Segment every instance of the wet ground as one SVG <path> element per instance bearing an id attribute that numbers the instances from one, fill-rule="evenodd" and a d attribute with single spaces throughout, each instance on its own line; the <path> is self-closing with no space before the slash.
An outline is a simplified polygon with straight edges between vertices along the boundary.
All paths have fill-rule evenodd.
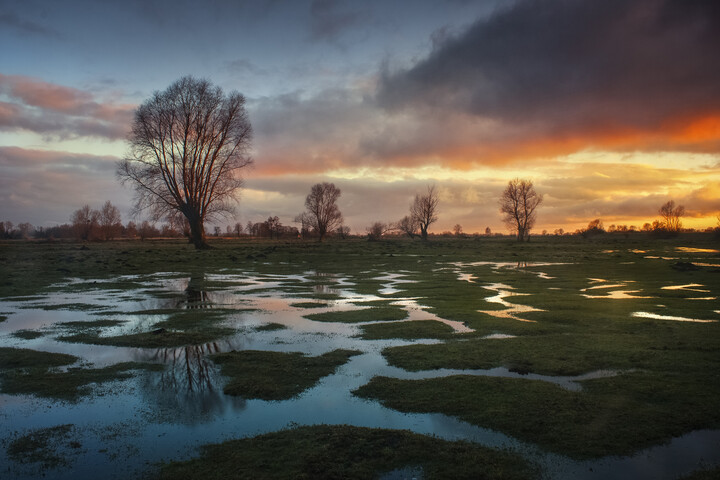
<path id="1" fill-rule="evenodd" d="M 387 271 L 372 275 L 382 286 L 373 293 L 356 293 L 355 277 L 307 271 L 292 275 L 225 270 L 192 277 L 172 272 L 122 277 L 111 280 L 77 279 L 51 287 L 46 293 L 28 298 L 5 299 L 0 304 L 0 311 L 7 319 L 0 323 L 0 345 L 80 356 L 82 366 L 102 367 L 126 361 L 160 363 L 166 370 L 137 372 L 131 379 L 98 385 L 93 394 L 73 403 L 22 395 L 0 394 L 0 419 L 5 443 L 39 429 L 70 424 L 73 428 L 55 446 L 67 463 L 50 468 L 9 457 L 5 448 L 0 449 L 0 465 L 7 465 L 7 478 L 95 478 L 99 470 L 108 478 L 126 478 L 151 470 L 156 462 L 190 458 L 202 444 L 274 431 L 294 425 L 339 424 L 409 430 L 446 439 L 467 439 L 494 447 L 513 448 L 542 466 L 548 478 L 600 479 L 605 478 L 649 479 L 674 478 L 703 466 L 720 463 L 720 430 L 697 430 L 629 457 L 611 457 L 585 462 L 543 452 L 534 445 L 439 414 L 405 414 L 383 407 L 380 403 L 355 397 L 351 392 L 377 376 L 407 379 L 424 379 L 458 374 L 509 377 L 550 382 L 572 391 L 582 390 L 582 380 L 620 375 L 622 371 L 600 370 L 577 376 L 547 376 L 498 368 L 475 370 L 439 370 L 410 372 L 388 365 L 381 353 L 386 347 L 442 341 L 437 339 L 407 340 L 364 340 L 360 336 L 364 322 L 313 321 L 312 315 L 369 310 L 381 303 L 405 311 L 405 318 L 391 322 L 431 320 L 450 326 L 457 336 L 474 332 L 465 322 L 441 318 L 408 291 L 413 271 Z M 207 354 L 240 350 L 295 352 L 316 356 L 337 349 L 350 349 L 362 352 L 298 397 L 281 401 L 248 400 L 223 394 L 224 379 Z M 110 337 L 150 331 L 172 311 L 180 310 L 223 311 L 220 326 L 234 329 L 237 333 L 206 344 L 169 348 L 138 348 L 71 343 L 57 339 L 83 323 L 112 318 L 117 323 L 92 329 L 97 336 Z M 479 296 L 493 307 L 476 311 L 510 322 L 535 322 L 527 314 L 547 310 L 513 301 L 527 293 L 507 284 L 478 279 L 477 268 L 523 271 L 539 282 L 554 278 L 545 268 L 560 264 L 500 262 L 448 263 L 437 267 L 457 273 L 457 282 L 477 283 Z M 687 301 L 706 302 L 715 317 L 691 318 L 674 311 L 663 314 L 635 311 L 633 317 L 682 322 L 716 322 L 720 320 L 713 290 L 699 283 L 671 283 L 661 288 L 688 295 Z M 586 278 L 575 294 L 586 299 L 613 301 L 653 297 L 629 281 Z M 499 331 L 483 337 L 498 343 L 515 336 Z"/>

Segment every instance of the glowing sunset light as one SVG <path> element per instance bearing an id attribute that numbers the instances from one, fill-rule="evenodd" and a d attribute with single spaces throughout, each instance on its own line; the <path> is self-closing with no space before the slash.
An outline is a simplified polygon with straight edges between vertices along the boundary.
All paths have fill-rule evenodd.
<path id="1" fill-rule="evenodd" d="M 59 5 L 49 2 L 9 5 L 0 32 L 3 60 L 0 77 L 0 219 L 44 226 L 67 222 L 76 208 L 109 200 L 120 207 L 124 222 L 130 219 L 131 194 L 115 180 L 112 165 L 128 153 L 127 136 L 136 106 L 183 75 L 206 77 L 226 91 L 236 90 L 245 95 L 254 135 L 251 153 L 256 166 L 247 173 L 237 215 L 225 223 L 260 221 L 276 215 L 288 225 L 302 209 L 307 190 L 316 182 L 331 181 L 344 191 L 339 205 L 351 230 L 362 233 L 374 221 L 395 222 L 404 215 L 415 193 L 436 184 L 440 195 L 439 218 L 430 231 L 449 231 L 458 223 L 465 232 L 506 232 L 496 204 L 504 185 L 513 178 L 530 178 L 543 198 L 534 232 L 575 231 L 596 218 L 609 225 L 641 226 L 658 218 L 658 208 L 669 199 L 685 207 L 683 227 L 701 229 L 716 226 L 720 207 L 720 78 L 715 45 L 720 44 L 720 20 L 712 2 L 687 4 L 670 0 L 641 0 L 637 2 L 555 2 L 472 0 L 465 2 L 317 2 L 223 4 L 223 14 L 199 4 L 173 10 L 172 17 L 159 21 L 138 4 L 108 4 L 93 10 L 74 0 Z M 193 25 L 192 39 L 175 27 L 185 21 Z M 125 19 L 123 25 L 104 21 L 113 16 Z"/>

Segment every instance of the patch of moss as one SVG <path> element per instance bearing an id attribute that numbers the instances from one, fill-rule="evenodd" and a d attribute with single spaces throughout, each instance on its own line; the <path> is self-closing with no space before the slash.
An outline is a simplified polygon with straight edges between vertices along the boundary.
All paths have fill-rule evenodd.
<path id="1" fill-rule="evenodd" d="M 57 371 L 38 366 L 8 370 L 0 372 L 0 385 L 4 393 L 13 394 L 30 394 L 38 396 L 73 401 L 90 393 L 89 385 L 129 378 L 132 370 L 157 370 L 165 368 L 161 365 L 132 362 L 126 362 L 99 369 L 73 368 L 63 371 Z"/>
<path id="2" fill-rule="evenodd" d="M 393 321 L 406 319 L 408 314 L 404 309 L 396 307 L 373 307 L 375 308 L 361 309 L 348 311 L 330 312 L 326 312 L 306 315 L 304 317 L 314 321 L 329 322 L 356 323 L 362 322 L 381 321 Z"/>
<path id="3" fill-rule="evenodd" d="M 268 323 L 260 326 L 255 329 L 257 331 L 274 331 L 288 329 L 285 325 L 277 323 Z"/>
<path id="4" fill-rule="evenodd" d="M 15 462 L 26 464 L 31 463 L 37 464 L 44 469 L 51 469 L 69 465 L 67 455 L 70 450 L 78 450 L 82 446 L 76 441 L 72 440 L 72 432 L 75 425 L 69 424 L 35 430 L 30 433 L 14 439 L 8 444 L 7 451 L 8 457 Z"/>
<path id="5" fill-rule="evenodd" d="M 423 339 L 427 338 L 434 339 L 444 339 L 451 338 L 454 334 L 453 328 L 448 325 L 432 320 L 415 321 L 386 323 L 369 324 L 361 326 L 361 331 L 360 338 L 367 340 L 390 339 Z"/>
<path id="6" fill-rule="evenodd" d="M 616 377 L 583 381 L 583 392 L 572 392 L 550 383 L 531 380 L 461 375 L 425 380 L 402 380 L 378 376 L 354 392 L 359 397 L 377 399 L 387 407 L 406 412 L 438 412 L 458 417 L 470 423 L 503 432 L 520 439 L 538 444 L 552 451 L 578 458 L 600 457 L 610 455 L 629 455 L 642 448 L 657 444 L 696 429 L 720 427 L 720 415 L 709 400 L 720 395 L 720 382 L 698 389 L 693 380 L 679 375 L 665 375 L 659 378 L 651 374 L 636 372 Z"/>
<path id="7" fill-rule="evenodd" d="M 18 338 L 28 340 L 39 338 L 45 335 L 45 333 L 35 330 L 19 330 L 12 333 L 12 336 Z"/>
<path id="8" fill-rule="evenodd" d="M 0 347 L 0 373 L 7 370 L 27 368 L 42 368 L 46 369 L 56 367 L 68 365 L 75 363 L 79 358 L 68 354 L 52 353 L 33 350 L 7 347 Z"/>
<path id="9" fill-rule="evenodd" d="M 203 447 L 201 457 L 189 461 L 169 463 L 162 466 L 159 479 L 179 479 L 202 478 L 207 480 L 241 478 L 266 479 L 361 479 L 376 478 L 407 468 L 420 472 L 425 479 L 471 479 L 478 480 L 523 479 L 534 478 L 537 472 L 525 461 L 516 455 L 491 449 L 467 442 L 451 442 L 403 431 L 363 428 L 347 426 L 309 426 Z"/>
<path id="10" fill-rule="evenodd" d="M 298 303 L 294 303 L 290 304 L 290 307 L 297 308 L 306 308 L 308 309 L 313 308 L 326 307 L 328 304 L 325 302 L 296 302 Z"/>
<path id="11" fill-rule="evenodd" d="M 210 358 L 221 367 L 221 373 L 230 379 L 223 389 L 226 394 L 266 400 L 280 400 L 292 398 L 312 386 L 323 377 L 332 374 L 338 366 L 343 365 L 351 357 L 360 353 L 352 350 L 335 350 L 316 357 L 308 357 L 300 353 L 290 353 L 259 351 L 236 351 L 212 355 Z"/>

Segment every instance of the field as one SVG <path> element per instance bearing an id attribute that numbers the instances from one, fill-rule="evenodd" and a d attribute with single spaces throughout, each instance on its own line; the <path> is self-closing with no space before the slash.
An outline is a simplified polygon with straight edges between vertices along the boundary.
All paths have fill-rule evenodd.
<path id="1" fill-rule="evenodd" d="M 521 245 L 506 237 L 437 238 L 427 243 L 400 239 L 376 242 L 355 239 L 318 244 L 289 241 L 215 240 L 212 250 L 198 252 L 182 241 L 87 243 L 0 242 L 0 461 L 3 478 L 96 478 L 100 470 L 106 478 L 506 478 L 639 479 L 712 478 L 720 473 L 720 242 L 710 234 L 687 234 L 671 239 L 606 234 L 592 239 L 547 236 Z"/>

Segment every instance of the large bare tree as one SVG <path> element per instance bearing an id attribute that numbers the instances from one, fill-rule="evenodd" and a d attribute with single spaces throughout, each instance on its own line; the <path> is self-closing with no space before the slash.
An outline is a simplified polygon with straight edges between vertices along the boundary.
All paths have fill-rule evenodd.
<path id="1" fill-rule="evenodd" d="M 527 241 L 529 238 L 529 234 L 536 221 L 536 210 L 542 201 L 542 196 L 535 191 L 532 181 L 523 179 L 516 178 L 508 183 L 499 200 L 500 210 L 503 215 L 503 219 L 506 224 L 512 231 L 516 232 L 518 241 Z"/>
<path id="2" fill-rule="evenodd" d="M 341 226 L 343 222 L 343 217 L 337 205 L 337 201 L 341 194 L 341 190 L 332 183 L 324 182 L 313 186 L 310 193 L 306 198 L 305 205 L 307 210 L 304 219 L 310 227 L 314 229 L 319 236 L 320 243 L 327 233 Z"/>
<path id="3" fill-rule="evenodd" d="M 227 95 L 208 81 L 187 76 L 175 82 L 162 92 L 157 92 L 137 109 L 129 138 L 130 153 L 118 166 L 117 173 L 121 180 L 132 185 L 136 194 L 136 211 L 148 210 L 156 220 L 178 212 L 188 220 L 190 241 L 199 249 L 206 247 L 204 224 L 207 219 L 218 214 L 232 212 L 238 190 L 243 186 L 242 170 L 253 162 L 248 155 L 252 132 L 245 106 L 245 96 L 233 91 Z"/>
<path id="4" fill-rule="evenodd" d="M 439 200 L 437 191 L 434 186 L 428 186 L 426 194 L 423 195 L 417 194 L 413 202 L 410 207 L 410 216 L 412 220 L 420 229 L 420 233 L 422 240 L 427 241 L 428 233 L 428 227 L 438 219 L 437 212 Z"/>
<path id="5" fill-rule="evenodd" d="M 662 228 L 668 232 L 677 233 L 681 230 L 682 226 L 681 217 L 685 215 L 685 208 L 681 205 L 676 206 L 674 201 L 670 200 L 661 206 L 659 213 L 662 218 Z"/>

